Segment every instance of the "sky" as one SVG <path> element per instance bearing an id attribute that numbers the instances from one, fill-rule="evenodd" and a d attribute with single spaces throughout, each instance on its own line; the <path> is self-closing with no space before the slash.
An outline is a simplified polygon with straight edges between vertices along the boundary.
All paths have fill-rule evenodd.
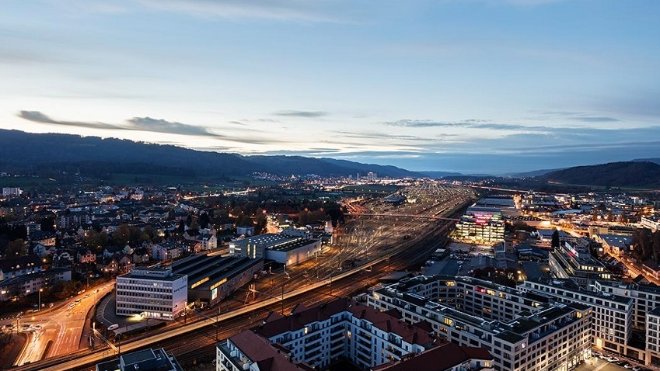
<path id="1" fill-rule="evenodd" d="M 51 132 L 120 138 L 182 146 L 207 151 L 314 156 L 400 166 L 409 169 L 499 174 L 660 156 L 660 0 L 120 0 L 7 0 L 0 2 L 0 128 L 39 133 Z"/>

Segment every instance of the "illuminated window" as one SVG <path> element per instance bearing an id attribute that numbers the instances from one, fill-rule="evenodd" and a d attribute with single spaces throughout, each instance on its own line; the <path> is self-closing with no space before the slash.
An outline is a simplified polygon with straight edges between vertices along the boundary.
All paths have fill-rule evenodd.
<path id="1" fill-rule="evenodd" d="M 444 320 L 444 324 L 451 326 L 453 325 L 453 320 L 449 318 L 446 318 L 445 316 Z"/>

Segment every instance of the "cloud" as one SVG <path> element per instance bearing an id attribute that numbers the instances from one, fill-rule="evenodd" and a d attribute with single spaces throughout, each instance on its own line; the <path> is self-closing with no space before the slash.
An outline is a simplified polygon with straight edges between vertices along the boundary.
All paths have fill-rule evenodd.
<path id="1" fill-rule="evenodd" d="M 274 114 L 278 116 L 289 117 L 314 118 L 324 117 L 328 115 L 328 113 L 323 111 L 310 111 L 290 110 L 280 111 Z"/>
<path id="2" fill-rule="evenodd" d="M 222 136 L 211 132 L 207 129 L 203 127 L 189 125 L 160 119 L 156 119 L 149 117 L 134 117 L 126 121 L 131 125 L 129 130 L 135 130 L 183 135 L 204 136 L 209 136 L 224 137 Z"/>
<path id="3" fill-rule="evenodd" d="M 587 122 L 591 122 L 595 123 L 602 122 L 618 122 L 621 120 L 612 117 L 600 116 L 595 116 L 589 117 L 591 116 L 587 116 L 585 117 L 575 117 L 574 120 L 578 121 Z"/>
<path id="4" fill-rule="evenodd" d="M 119 125 L 100 122 L 92 122 L 70 121 L 56 120 L 39 111 L 24 111 L 18 112 L 18 117 L 37 123 L 64 126 L 95 129 L 116 130 L 130 130 L 193 136 L 210 136 L 222 138 L 224 136 L 214 133 L 203 127 L 184 124 L 160 119 L 156 119 L 149 117 L 134 117 L 126 121 L 126 125 Z"/>
<path id="5" fill-rule="evenodd" d="M 282 0 L 162 0 L 138 0 L 143 5 L 152 9 L 186 14 L 198 17 L 209 18 L 242 19 L 258 19 L 282 21 L 315 22 L 336 22 L 340 20 L 339 13 L 332 6 L 338 2 L 316 1 Z"/>
<path id="6" fill-rule="evenodd" d="M 459 128 L 484 129 L 514 131 L 518 130 L 537 131 L 544 131 L 553 130 L 553 128 L 545 126 L 539 126 L 516 124 L 510 124 L 489 122 L 484 120 L 479 120 L 473 119 L 454 122 L 448 122 L 424 120 L 414 120 L 405 119 L 395 121 L 385 122 L 386 125 L 393 126 L 411 128 L 429 128 L 433 127 L 450 128 Z"/>
<path id="7" fill-rule="evenodd" d="M 19 112 L 17 116 L 26 120 L 38 123 L 45 124 L 59 125 L 63 126 L 78 127 L 94 129 L 103 129 L 122 130 L 126 130 L 126 128 L 116 125 L 108 124 L 100 122 L 87 122 L 65 121 L 55 120 L 51 118 L 45 114 L 39 111 L 26 111 L 24 110 Z"/>

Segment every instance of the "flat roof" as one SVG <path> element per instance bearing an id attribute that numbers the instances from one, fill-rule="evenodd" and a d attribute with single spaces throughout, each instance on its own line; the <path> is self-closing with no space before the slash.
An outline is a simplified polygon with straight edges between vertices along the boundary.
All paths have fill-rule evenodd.
<path id="1" fill-rule="evenodd" d="M 178 274 L 184 274 L 188 276 L 188 284 L 190 289 L 209 289 L 213 285 L 224 279 L 230 279 L 246 270 L 254 265 L 262 263 L 262 259 L 251 259 L 247 257 L 209 255 L 201 254 L 182 259 L 176 262 L 172 267 L 173 271 Z M 199 283 L 204 280 L 206 281 Z"/>

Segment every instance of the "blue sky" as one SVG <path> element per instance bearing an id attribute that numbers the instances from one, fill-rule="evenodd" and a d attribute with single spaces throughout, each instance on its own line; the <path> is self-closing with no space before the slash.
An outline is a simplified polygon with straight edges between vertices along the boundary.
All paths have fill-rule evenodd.
<path id="1" fill-rule="evenodd" d="M 433 1 L 287 0 L 52 0 L 18 1 L 3 1 L 0 21 L 0 127 L 35 132 L 61 132 L 173 144 L 209 151 L 228 151 L 246 154 L 295 154 L 398 165 L 413 170 L 445 170 L 475 173 L 499 173 L 660 156 L 660 2 L 652 0 L 437 0 Z"/>

